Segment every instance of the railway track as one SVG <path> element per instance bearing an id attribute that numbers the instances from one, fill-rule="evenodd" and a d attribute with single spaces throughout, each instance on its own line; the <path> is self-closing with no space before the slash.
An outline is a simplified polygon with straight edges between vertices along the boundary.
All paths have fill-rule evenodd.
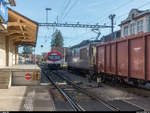
<path id="1" fill-rule="evenodd" d="M 80 94 L 78 93 L 82 94 L 81 93 L 81 91 L 73 86 L 74 85 L 59 76 L 56 73 L 52 72 L 47 72 L 46 75 L 50 81 L 59 91 L 66 99 L 70 104 L 73 110 L 76 111 L 95 111 L 93 110 L 102 111 L 100 110 L 104 111 L 102 110 L 109 111 L 120 111 L 116 108 L 114 108 L 105 104 L 101 102 L 98 102 L 92 98 L 88 95 L 84 93 L 82 93 L 83 94 L 82 97 L 84 94 L 84 97 L 87 96 L 86 99 L 88 98 L 88 100 L 89 100 L 93 103 L 97 103 L 97 105 L 95 105 L 99 108 L 95 109 L 90 106 L 90 107 L 87 105 L 84 104 L 86 103 L 81 100 L 74 97 L 73 97 L 76 92 L 76 94 Z M 59 83 L 63 83 L 66 82 L 66 85 L 62 85 L 64 86 L 57 84 Z M 72 90 L 73 92 L 74 94 L 72 94 Z M 72 89 L 70 90 L 67 89 Z"/>
<path id="2" fill-rule="evenodd" d="M 76 111 L 127 111 L 125 110 L 134 111 L 143 111 L 143 110 L 134 106 L 131 107 L 130 105 L 126 103 L 126 105 L 126 106 L 130 106 L 129 109 L 121 109 L 125 107 L 124 105 L 125 105 L 124 103 L 119 103 L 123 105 L 121 107 L 116 104 L 118 104 L 118 102 L 110 103 L 104 100 L 103 98 L 99 97 L 86 89 L 83 88 L 76 84 L 70 79 L 63 76 L 63 73 L 59 73 L 54 71 L 46 71 L 45 75 L 46 75 L 48 79 L 59 91 L 66 99 L 70 104 L 73 110 Z M 130 108 L 134 107 L 133 108 L 133 109 Z"/>
<path id="3" fill-rule="evenodd" d="M 124 83 L 119 83 L 105 80 L 107 81 L 103 82 L 105 84 L 110 86 L 114 86 L 115 87 L 123 90 L 134 94 L 139 95 L 137 96 L 149 97 L 150 93 L 150 87 L 148 88 L 141 86 L 136 86 L 132 84 L 126 83 L 122 84 Z M 81 74 L 77 74 L 73 72 L 68 72 L 70 73 L 81 76 Z"/>

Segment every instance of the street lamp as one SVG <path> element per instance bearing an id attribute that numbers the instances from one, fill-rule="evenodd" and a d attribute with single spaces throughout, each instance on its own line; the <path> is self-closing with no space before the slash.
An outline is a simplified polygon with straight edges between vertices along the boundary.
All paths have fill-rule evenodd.
<path id="1" fill-rule="evenodd" d="M 46 10 L 53 10 L 50 8 L 46 8 Z"/>
<path id="2" fill-rule="evenodd" d="M 48 11 L 53 10 L 51 8 L 47 8 L 45 9 L 46 11 L 46 23 L 48 23 Z"/>

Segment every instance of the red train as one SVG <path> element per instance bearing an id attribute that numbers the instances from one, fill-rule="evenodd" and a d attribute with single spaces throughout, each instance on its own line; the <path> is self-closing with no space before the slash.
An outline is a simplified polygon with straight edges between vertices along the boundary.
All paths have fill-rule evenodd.
<path id="1" fill-rule="evenodd" d="M 47 66 L 51 69 L 60 69 L 61 65 L 63 61 L 62 60 L 62 56 L 60 52 L 56 51 L 51 51 L 53 52 L 49 52 L 46 56 L 46 62 Z"/>
<path id="2" fill-rule="evenodd" d="M 104 80 L 118 81 L 122 83 L 127 82 L 131 82 L 136 85 L 142 84 L 143 85 L 149 86 L 150 82 L 150 33 L 139 33 L 139 34 L 126 37 L 122 38 L 120 38 L 117 40 L 109 42 L 102 43 L 100 42 L 94 42 L 82 43 L 71 48 L 70 53 L 70 57 L 68 60 L 68 68 L 71 69 L 79 69 L 86 73 L 92 79 L 96 79 L 96 78 L 99 74 L 102 78 Z"/>

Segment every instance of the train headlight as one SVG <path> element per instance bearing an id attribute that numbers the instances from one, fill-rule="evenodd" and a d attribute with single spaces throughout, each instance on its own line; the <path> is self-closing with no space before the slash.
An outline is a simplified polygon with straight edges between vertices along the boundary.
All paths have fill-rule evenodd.
<path id="1" fill-rule="evenodd" d="M 76 62 L 74 63 L 78 62 L 78 59 L 77 58 L 73 58 L 73 62 Z"/>

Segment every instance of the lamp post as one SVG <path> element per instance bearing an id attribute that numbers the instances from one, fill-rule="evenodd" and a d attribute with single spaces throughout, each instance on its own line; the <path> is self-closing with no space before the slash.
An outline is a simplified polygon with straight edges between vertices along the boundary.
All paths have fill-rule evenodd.
<path id="1" fill-rule="evenodd" d="M 48 11 L 53 10 L 51 8 L 47 8 L 45 9 L 46 11 L 46 23 L 48 23 Z"/>

